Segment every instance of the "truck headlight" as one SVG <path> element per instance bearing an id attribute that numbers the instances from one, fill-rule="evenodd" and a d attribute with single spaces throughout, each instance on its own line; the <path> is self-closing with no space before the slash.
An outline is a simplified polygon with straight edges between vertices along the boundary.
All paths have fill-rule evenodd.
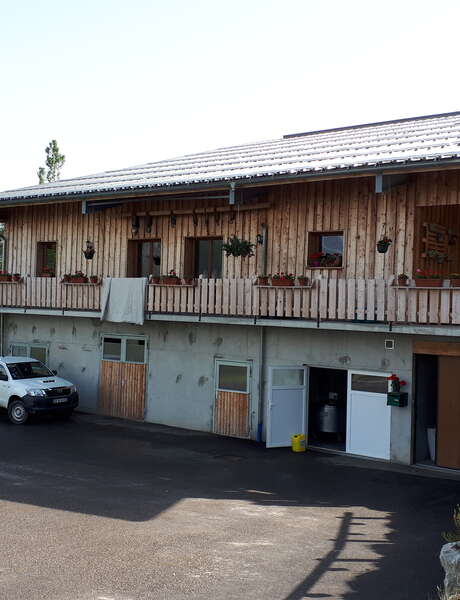
<path id="1" fill-rule="evenodd" d="M 29 395 L 34 396 L 46 396 L 46 394 L 45 390 L 41 389 L 33 388 L 32 389 L 28 389 L 26 390 Z"/>
<path id="2" fill-rule="evenodd" d="M 70 386 L 70 393 L 74 393 L 77 392 L 77 389 L 75 385 L 71 385 L 73 386 Z"/>

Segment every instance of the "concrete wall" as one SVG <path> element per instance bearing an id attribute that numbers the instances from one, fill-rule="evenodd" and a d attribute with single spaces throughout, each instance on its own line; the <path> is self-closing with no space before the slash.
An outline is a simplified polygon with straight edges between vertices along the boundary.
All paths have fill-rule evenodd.
<path id="1" fill-rule="evenodd" d="M 149 369 L 146 420 L 158 423 L 205 431 L 212 430 L 215 358 L 252 362 L 252 404 L 251 417 L 253 437 L 256 437 L 258 421 L 260 338 L 261 328 L 235 325 L 191 324 L 172 322 L 146 322 L 143 327 L 120 324 L 101 323 L 98 319 L 16 315 L 10 315 L 5 318 L 5 349 L 12 342 L 44 342 L 50 345 L 50 367 L 57 369 L 60 375 L 76 383 L 81 391 L 81 408 L 90 411 L 97 411 L 97 390 L 101 352 L 100 339 L 102 333 L 146 335 L 149 345 Z M 278 365 L 307 365 L 340 369 L 351 369 L 394 373 L 409 382 L 407 389 L 411 400 L 407 408 L 392 408 L 391 457 L 394 461 L 409 463 L 411 458 L 411 414 L 412 346 L 413 336 L 387 334 L 266 327 L 265 332 L 266 355 L 264 377 L 266 403 L 267 393 L 268 367 Z M 385 350 L 384 339 L 394 339 L 395 350 Z"/>
<path id="2" fill-rule="evenodd" d="M 214 392 L 214 367 L 216 358 L 239 361 L 251 361 L 253 373 L 259 373 L 259 333 L 257 329 L 241 326 L 227 326 L 165 322 L 146 322 L 143 327 L 125 324 L 101 323 L 99 319 L 17 315 L 5 317 L 5 353 L 12 343 L 43 343 L 49 345 L 49 367 L 57 370 L 59 375 L 75 383 L 80 391 L 81 409 L 91 412 L 97 411 L 97 395 L 102 334 L 145 335 L 149 346 L 149 361 L 146 408 L 146 421 L 205 431 L 212 431 Z M 258 377 L 252 377 L 252 393 L 253 405 L 251 413 L 252 431 L 257 432 Z"/>

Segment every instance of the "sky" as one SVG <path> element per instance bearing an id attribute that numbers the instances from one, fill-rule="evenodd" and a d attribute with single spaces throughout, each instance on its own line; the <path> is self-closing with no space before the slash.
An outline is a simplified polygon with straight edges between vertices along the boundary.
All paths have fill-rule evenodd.
<path id="1" fill-rule="evenodd" d="M 45 162 L 45 147 L 55 138 L 66 158 L 60 179 L 151 162 L 185 154 L 280 137 L 285 134 L 399 118 L 460 110 L 460 80 L 458 76 L 460 4 L 457 0 L 364 0 L 77 0 L 0 0 L 0 191 L 38 183 L 37 170 Z"/>

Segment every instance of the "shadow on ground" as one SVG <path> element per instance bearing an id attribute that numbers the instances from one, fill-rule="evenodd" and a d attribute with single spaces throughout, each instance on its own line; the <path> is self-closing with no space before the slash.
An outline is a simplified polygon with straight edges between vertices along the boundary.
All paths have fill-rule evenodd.
<path id="1" fill-rule="evenodd" d="M 0 500 L 139 523 L 149 521 L 185 499 L 245 501 L 254 507 L 324 508 L 324 522 L 318 521 L 318 538 L 325 537 L 327 543 L 315 545 L 315 539 L 305 539 L 305 547 L 311 554 L 310 568 L 282 600 L 300 600 L 304 598 L 341 598 L 349 600 L 425 600 L 441 581 L 442 574 L 437 556 L 442 543 L 440 532 L 448 528 L 452 508 L 459 500 L 459 481 L 396 472 L 377 463 L 314 453 L 295 455 L 284 449 L 267 450 L 259 444 L 146 424 L 130 425 L 118 420 L 78 415 L 74 422 L 38 422 L 18 429 L 0 420 Z M 328 582 L 338 578 L 346 581 L 346 591 L 339 596 L 331 594 Z M 289 555 L 289 562 L 294 565 L 296 559 Z M 282 517 L 276 527 L 285 526 Z"/>

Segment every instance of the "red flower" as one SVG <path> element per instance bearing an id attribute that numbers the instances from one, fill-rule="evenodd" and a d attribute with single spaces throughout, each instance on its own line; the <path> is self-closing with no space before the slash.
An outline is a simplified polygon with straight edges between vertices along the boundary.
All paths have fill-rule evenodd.
<path id="1" fill-rule="evenodd" d="M 390 375 L 392 376 L 387 377 L 388 380 L 393 381 L 400 379 L 394 374 Z"/>

